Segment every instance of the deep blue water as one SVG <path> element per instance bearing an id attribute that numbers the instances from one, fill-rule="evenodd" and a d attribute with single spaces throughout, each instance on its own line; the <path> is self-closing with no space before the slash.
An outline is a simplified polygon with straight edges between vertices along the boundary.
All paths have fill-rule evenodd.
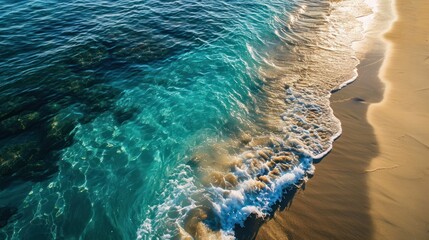
<path id="1" fill-rule="evenodd" d="M 228 201 L 216 206 L 219 196 L 211 192 L 215 183 L 204 183 L 202 175 L 210 174 L 214 168 L 207 167 L 200 171 L 195 168 L 196 151 L 210 152 L 213 146 L 227 146 L 247 132 L 269 135 L 271 131 L 264 112 L 276 112 L 268 108 L 273 97 L 265 89 L 277 87 L 266 82 L 289 75 L 271 70 L 280 62 L 294 61 L 293 48 L 299 42 L 308 42 L 312 39 L 285 39 L 292 31 L 289 25 L 293 14 L 302 11 L 304 2 L 317 6 L 312 1 L 256 0 L 219 1 L 209 0 L 118 0 L 73 1 L 41 0 L 17 1 L 4 0 L 0 6 L 0 159 L 0 239 L 161 239 L 178 237 L 189 217 L 189 211 L 210 201 L 215 217 L 207 219 L 206 225 L 229 234 L 232 226 L 241 223 L 253 208 L 244 206 L 259 206 L 258 200 L 281 194 L 282 188 L 253 197 L 245 197 L 240 204 L 230 208 Z M 328 149 L 322 144 L 309 155 L 287 144 L 279 143 L 282 149 L 274 153 L 291 151 L 291 157 L 298 159 L 296 171 L 288 176 L 288 184 L 305 178 L 306 171 L 312 172 L 311 154 L 317 155 Z M 230 155 L 241 155 L 241 148 L 219 147 L 208 161 L 213 166 L 225 150 Z M 316 113 L 325 106 L 297 103 Z M 256 172 L 241 178 L 236 174 L 239 184 L 261 174 Z M 298 95 L 285 88 L 292 99 L 300 99 Z M 329 133 L 331 137 L 337 134 L 338 129 Z M 307 32 L 298 27 L 295 31 Z"/>

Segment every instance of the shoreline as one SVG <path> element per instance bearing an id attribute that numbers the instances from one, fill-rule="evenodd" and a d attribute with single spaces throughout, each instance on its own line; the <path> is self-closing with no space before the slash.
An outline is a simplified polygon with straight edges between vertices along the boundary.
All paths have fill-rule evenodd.
<path id="1" fill-rule="evenodd" d="M 374 239 L 429 239 L 429 209 L 427 202 L 429 195 L 425 190 L 429 184 L 429 161 L 425 159 L 429 152 L 429 127 L 428 123 L 429 115 L 429 50 L 429 3 L 414 1 L 394 0 L 394 6 L 396 19 L 392 26 L 384 36 L 388 47 L 385 60 L 380 71 L 380 77 L 386 86 L 383 101 L 370 106 L 368 114 L 368 120 L 374 128 L 380 148 L 380 154 L 372 160 L 370 167 L 371 173 L 368 178 L 371 207 L 370 211 L 374 222 Z"/>
<path id="2" fill-rule="evenodd" d="M 307 187 L 302 191 L 298 191 L 290 207 L 284 211 L 276 212 L 275 217 L 262 226 L 256 239 L 369 239 L 373 233 L 372 221 L 369 210 L 369 204 L 367 178 L 365 172 L 370 164 L 372 158 L 376 156 L 378 148 L 372 128 L 365 117 L 370 103 L 381 101 L 382 89 L 380 80 L 376 79 L 376 73 L 381 66 L 384 51 L 370 51 L 357 67 L 359 75 L 355 81 L 346 87 L 331 96 L 331 105 L 337 118 L 341 120 L 343 133 L 334 143 L 332 151 L 324 158 L 318 162 L 315 162 L 316 170 L 315 176 L 307 183 Z"/>
<path id="3" fill-rule="evenodd" d="M 389 10 L 389 3 L 376 3 L 370 2 L 375 11 L 371 19 L 365 19 L 364 25 L 368 24 L 365 38 L 361 41 L 354 43 L 360 63 L 357 67 L 358 75 L 357 80 L 331 95 L 331 106 L 335 115 L 342 123 L 342 135 L 334 143 L 333 149 L 323 160 L 316 162 L 316 175 L 307 183 L 308 188 L 298 193 L 289 209 L 277 212 L 274 218 L 262 226 L 256 239 L 372 239 L 375 229 L 371 212 L 370 186 L 368 180 L 369 170 L 373 158 L 377 157 L 379 148 L 373 128 L 366 117 L 371 104 L 382 101 L 384 87 L 378 75 L 385 56 L 386 45 L 381 36 L 384 31 L 392 23 L 392 15 Z"/>

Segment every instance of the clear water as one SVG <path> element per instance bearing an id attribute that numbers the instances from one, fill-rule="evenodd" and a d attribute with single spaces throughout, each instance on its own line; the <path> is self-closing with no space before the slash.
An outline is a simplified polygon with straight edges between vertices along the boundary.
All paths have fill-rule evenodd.
<path id="1" fill-rule="evenodd" d="M 350 44 L 360 37 L 360 26 L 355 19 L 358 13 L 349 13 L 359 3 L 335 3 L 320 1 L 249 0 L 243 1 L 183 0 L 58 1 L 52 0 L 6 1 L 0 5 L 0 138 L 0 206 L 3 217 L 0 239 L 164 239 L 195 236 L 199 226 L 204 226 L 204 234 L 217 238 L 234 237 L 234 226 L 239 225 L 252 213 L 263 217 L 288 189 L 306 179 L 314 170 L 312 159 L 321 157 L 330 150 L 332 142 L 342 131 L 329 106 L 329 93 L 355 77 L 356 60 Z"/>

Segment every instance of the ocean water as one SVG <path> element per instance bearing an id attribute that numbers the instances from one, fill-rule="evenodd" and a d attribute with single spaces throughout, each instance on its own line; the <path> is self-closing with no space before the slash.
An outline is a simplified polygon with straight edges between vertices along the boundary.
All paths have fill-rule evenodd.
<path id="1" fill-rule="evenodd" d="M 313 160 L 322 158 L 331 148 L 333 140 L 341 134 L 341 126 L 329 106 L 329 95 L 354 79 L 358 62 L 351 44 L 362 37 L 362 27 L 357 18 L 369 13 L 361 1 L 264 0 L 229 1 L 219 0 L 74 0 L 70 1 L 42 0 L 14 1 L 4 0 L 0 6 L 0 201 L 0 239 L 226 239 L 235 237 L 235 228 L 252 214 L 264 218 L 287 192 L 298 187 L 314 173 Z"/>

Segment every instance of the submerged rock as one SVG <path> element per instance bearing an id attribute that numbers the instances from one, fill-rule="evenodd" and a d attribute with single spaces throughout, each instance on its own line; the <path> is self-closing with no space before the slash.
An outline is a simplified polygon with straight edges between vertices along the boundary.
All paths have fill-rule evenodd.
<path id="1" fill-rule="evenodd" d="M 82 116 L 77 114 L 71 115 L 62 114 L 60 113 L 52 118 L 45 127 L 45 137 L 43 143 L 45 148 L 50 149 L 60 149 L 69 146 L 72 142 L 73 135 L 72 131 Z"/>
<path id="2" fill-rule="evenodd" d="M 8 176 L 14 174 L 14 169 L 22 167 L 27 163 L 31 162 L 37 158 L 40 152 L 40 149 L 35 142 L 31 143 L 13 144 L 0 149 L 0 176 Z"/>
<path id="3" fill-rule="evenodd" d="M 98 42 L 93 41 L 85 44 L 77 45 L 69 51 L 70 56 L 68 59 L 67 64 L 68 64 L 78 69 L 75 70 L 93 68 L 100 64 L 104 60 L 108 58 L 108 53 L 107 49 L 103 44 Z"/>
<path id="4" fill-rule="evenodd" d="M 27 110 L 36 109 L 42 104 L 38 101 L 36 97 L 32 96 L 25 96 L 21 95 L 23 96 L 17 96 L 11 97 L 9 96 L 4 99 L 0 99 L 2 103 L 1 105 L 0 103 L 0 119 L 5 119 L 14 115 L 18 114 L 23 111 Z"/>
<path id="5" fill-rule="evenodd" d="M 0 124 L 0 137 L 5 137 L 17 134 L 25 131 L 29 129 L 41 121 L 41 117 L 39 112 L 26 112 L 16 115 L 15 115 L 1 121 Z"/>
<path id="6" fill-rule="evenodd" d="M 90 114 L 96 113 L 100 113 L 108 110 L 112 107 L 116 100 L 115 96 L 119 96 L 120 92 L 119 90 L 113 87 L 107 85 L 103 85 L 99 84 L 100 85 L 95 85 L 90 88 L 84 89 L 82 93 L 78 96 L 76 100 L 86 105 L 86 112 Z"/>
<path id="7" fill-rule="evenodd" d="M 17 208 L 13 207 L 0 207 L 0 228 L 5 227 L 11 217 L 17 213 Z"/>

